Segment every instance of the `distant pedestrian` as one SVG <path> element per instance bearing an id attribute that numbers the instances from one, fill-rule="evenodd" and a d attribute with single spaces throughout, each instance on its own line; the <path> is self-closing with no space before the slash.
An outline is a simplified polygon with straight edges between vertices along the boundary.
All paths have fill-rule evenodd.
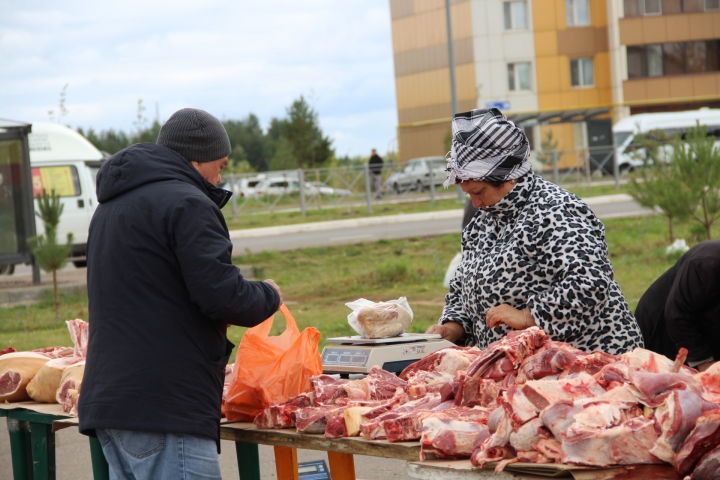
<path id="1" fill-rule="evenodd" d="M 377 153 L 376 149 L 372 149 L 370 159 L 369 157 L 368 166 L 371 177 L 371 187 L 376 199 L 382 197 L 382 182 L 381 180 L 382 176 L 383 160 Z"/>

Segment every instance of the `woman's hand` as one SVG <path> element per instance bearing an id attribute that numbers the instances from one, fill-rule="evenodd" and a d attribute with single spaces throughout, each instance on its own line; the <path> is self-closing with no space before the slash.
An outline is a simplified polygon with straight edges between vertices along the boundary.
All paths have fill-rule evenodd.
<path id="1" fill-rule="evenodd" d="M 454 343 L 458 341 L 465 333 L 463 326 L 459 323 L 450 321 L 443 324 L 436 324 L 429 327 L 425 333 L 440 334 L 442 338 L 449 341 Z"/>
<path id="2" fill-rule="evenodd" d="M 502 304 L 489 309 L 486 315 L 486 322 L 489 328 L 493 328 L 501 324 L 504 324 L 516 330 L 523 329 L 536 325 L 533 319 L 529 309 L 518 310 L 506 304 Z"/>

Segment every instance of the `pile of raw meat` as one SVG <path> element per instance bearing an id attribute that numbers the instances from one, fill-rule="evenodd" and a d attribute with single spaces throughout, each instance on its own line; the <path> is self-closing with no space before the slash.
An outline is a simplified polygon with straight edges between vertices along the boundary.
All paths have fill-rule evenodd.
<path id="1" fill-rule="evenodd" d="M 88 336 L 88 324 L 81 319 L 65 321 L 74 347 L 50 347 L 27 351 L 16 352 L 11 348 L 0 352 L 0 402 L 17 402 L 29 400 L 47 403 L 60 403 L 64 411 L 72 415 L 76 415 L 77 402 L 85 364 Z"/>
<path id="2" fill-rule="evenodd" d="M 720 479 L 720 362 L 701 374 L 683 365 L 687 353 L 683 348 L 675 361 L 641 348 L 619 356 L 598 352 L 588 353 L 561 342 L 551 341 L 543 331 L 535 327 L 511 333 L 484 349 L 455 347 L 440 350 L 407 367 L 398 377 L 375 366 L 363 379 L 348 380 L 322 375 L 311 378 L 312 390 L 283 402 L 269 405 L 254 421 L 258 428 L 295 428 L 300 432 L 323 434 L 329 438 L 359 435 L 367 439 L 385 439 L 391 442 L 421 440 L 421 458 L 470 459 L 477 467 L 493 461 L 499 471 L 511 462 L 555 463 L 600 466 L 636 464 L 671 463 L 679 473 L 695 480 Z"/>

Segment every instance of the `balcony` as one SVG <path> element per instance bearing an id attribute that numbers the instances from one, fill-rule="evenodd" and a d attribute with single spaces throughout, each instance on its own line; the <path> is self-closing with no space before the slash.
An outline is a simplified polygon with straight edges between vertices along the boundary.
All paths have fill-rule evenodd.
<path id="1" fill-rule="evenodd" d="M 685 13 L 696 13 L 716 11 L 720 11 L 720 0 L 624 0 L 624 18 L 682 14 Z"/>

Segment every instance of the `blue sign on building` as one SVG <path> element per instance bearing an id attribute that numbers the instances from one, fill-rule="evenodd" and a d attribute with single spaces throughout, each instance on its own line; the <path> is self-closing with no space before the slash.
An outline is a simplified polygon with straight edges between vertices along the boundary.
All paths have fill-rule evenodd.
<path id="1" fill-rule="evenodd" d="M 496 108 L 500 110 L 509 110 L 510 108 L 510 102 L 506 100 L 502 101 L 500 101 L 486 102 L 485 107 L 488 109 L 492 108 Z"/>

